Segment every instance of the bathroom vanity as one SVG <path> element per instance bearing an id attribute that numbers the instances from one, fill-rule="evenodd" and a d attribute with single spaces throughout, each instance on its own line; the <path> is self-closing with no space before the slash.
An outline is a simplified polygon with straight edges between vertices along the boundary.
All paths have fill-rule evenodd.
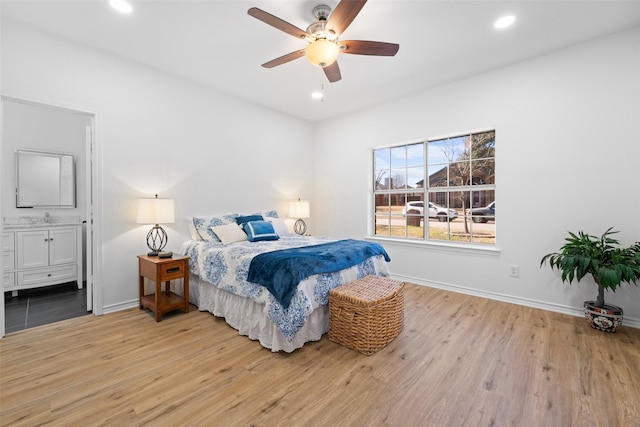
<path id="1" fill-rule="evenodd" d="M 47 286 L 76 281 L 79 290 L 83 285 L 83 266 L 82 233 L 83 227 L 78 217 L 47 217 L 22 217 L 15 219 L 4 218 L 3 231 L 3 279 L 4 291 L 13 291 L 13 296 L 17 295 L 18 290 Z"/>

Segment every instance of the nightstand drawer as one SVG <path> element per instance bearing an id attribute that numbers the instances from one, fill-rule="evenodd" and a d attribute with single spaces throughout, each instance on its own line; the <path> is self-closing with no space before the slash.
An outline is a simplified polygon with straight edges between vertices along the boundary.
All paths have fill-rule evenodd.
<path id="1" fill-rule="evenodd" d="M 22 271 L 18 271 L 18 286 L 44 284 L 48 282 L 53 282 L 50 284 L 63 283 L 65 280 L 72 281 L 77 278 L 77 264 L 63 266 L 40 270 Z"/>
<path id="2" fill-rule="evenodd" d="M 165 263 L 160 266 L 160 281 L 182 278 L 185 273 L 185 261 L 174 261 L 176 262 Z"/>

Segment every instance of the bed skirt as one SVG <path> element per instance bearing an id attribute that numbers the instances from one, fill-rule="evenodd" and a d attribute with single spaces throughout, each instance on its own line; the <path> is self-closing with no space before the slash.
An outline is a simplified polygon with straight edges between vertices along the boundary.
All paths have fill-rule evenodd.
<path id="1" fill-rule="evenodd" d="M 257 303 L 249 299 L 235 295 L 218 288 L 203 280 L 197 275 L 191 274 L 189 282 L 190 296 L 190 302 L 198 307 L 200 311 L 207 311 L 218 317 L 225 318 L 226 323 L 238 331 L 240 335 L 246 336 L 251 339 L 259 341 L 262 346 L 274 352 L 282 351 L 291 352 L 301 347 L 307 342 L 320 340 L 323 334 L 328 332 L 328 305 L 321 305 L 309 314 L 305 323 L 295 336 L 292 341 L 288 341 L 282 334 L 278 328 L 270 319 L 265 309 L 265 305 Z"/>

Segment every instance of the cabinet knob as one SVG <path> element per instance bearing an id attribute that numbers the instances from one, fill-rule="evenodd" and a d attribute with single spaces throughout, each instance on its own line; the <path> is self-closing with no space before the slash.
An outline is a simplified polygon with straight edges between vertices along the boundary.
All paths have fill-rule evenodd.
<path id="1" fill-rule="evenodd" d="M 52 277 L 50 276 L 53 274 L 49 273 L 47 275 L 48 277 Z"/>
<path id="2" fill-rule="evenodd" d="M 46 242 L 50 239 L 45 238 L 44 241 Z"/>

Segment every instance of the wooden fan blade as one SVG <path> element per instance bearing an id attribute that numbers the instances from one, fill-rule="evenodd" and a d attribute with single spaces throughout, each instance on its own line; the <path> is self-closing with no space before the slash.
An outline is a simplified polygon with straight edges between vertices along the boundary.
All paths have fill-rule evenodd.
<path id="1" fill-rule="evenodd" d="M 251 7 L 247 13 L 251 16 L 265 23 L 278 29 L 295 37 L 303 39 L 309 35 L 305 31 L 287 22 L 256 7 Z"/>
<path id="2" fill-rule="evenodd" d="M 282 56 L 268 62 L 262 64 L 262 67 L 268 68 L 272 68 L 294 60 L 299 58 L 305 56 L 305 51 L 306 50 L 302 49 Z"/>
<path id="3" fill-rule="evenodd" d="M 395 56 L 399 49 L 399 44 L 382 42 L 357 40 L 349 40 L 347 41 L 340 41 L 339 44 L 342 53 L 363 55 L 384 56 Z"/>
<path id="4" fill-rule="evenodd" d="M 326 29 L 334 31 L 338 35 L 342 34 L 356 17 L 365 4 L 367 0 L 342 0 L 334 9 L 327 21 Z"/>
<path id="5" fill-rule="evenodd" d="M 337 60 L 336 62 L 335 60 L 334 63 L 330 65 L 323 68 L 325 74 L 328 80 L 332 83 L 341 80 L 341 75 Z"/>

